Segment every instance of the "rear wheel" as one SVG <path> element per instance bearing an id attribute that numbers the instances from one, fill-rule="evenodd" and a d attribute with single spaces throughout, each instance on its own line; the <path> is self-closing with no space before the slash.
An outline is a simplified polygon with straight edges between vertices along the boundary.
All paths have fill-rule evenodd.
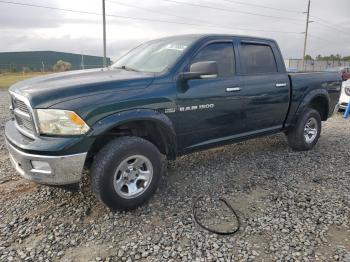
<path id="1" fill-rule="evenodd" d="M 321 118 L 319 112 L 311 108 L 307 108 L 297 121 L 296 125 L 292 129 L 288 130 L 288 142 L 290 147 L 294 149 L 299 151 L 303 151 L 312 149 L 317 142 L 320 136 L 321 130 Z"/>
<path id="2" fill-rule="evenodd" d="M 95 159 L 91 170 L 92 178 L 92 185 L 95 193 L 99 200 L 112 209 L 127 210 L 133 209 L 143 204 L 153 195 L 156 190 L 162 173 L 161 156 L 158 150 L 153 144 L 148 141 L 138 137 L 120 137 L 107 144 L 97 155 Z"/>

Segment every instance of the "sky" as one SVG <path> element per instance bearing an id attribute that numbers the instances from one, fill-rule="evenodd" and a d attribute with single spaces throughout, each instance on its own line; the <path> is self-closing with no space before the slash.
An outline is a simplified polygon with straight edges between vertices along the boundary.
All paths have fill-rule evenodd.
<path id="1" fill-rule="evenodd" d="M 128 50 L 148 40 L 173 35 L 199 33 L 222 33 L 260 36 L 276 39 L 285 58 L 300 58 L 303 52 L 304 36 L 306 21 L 307 0 L 204 0 L 106 0 L 107 28 L 107 56 L 111 57 L 114 61 Z M 0 52 L 17 51 L 47 50 L 68 52 L 102 56 L 103 52 L 102 31 L 102 0 L 7 0 L 12 2 L 39 5 L 86 12 L 90 14 L 29 7 L 5 3 L 0 1 Z M 335 54 L 350 55 L 350 0 L 311 0 L 311 6 L 309 30 L 309 35 L 306 53 L 313 56 Z"/>

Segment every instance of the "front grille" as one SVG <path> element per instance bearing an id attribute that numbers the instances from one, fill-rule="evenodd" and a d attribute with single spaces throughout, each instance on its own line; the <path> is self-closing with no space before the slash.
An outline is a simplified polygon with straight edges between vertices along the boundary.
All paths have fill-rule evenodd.
<path id="1" fill-rule="evenodd" d="M 30 112 L 28 108 L 24 102 L 17 99 L 12 100 L 14 101 L 14 108 L 18 108 L 19 110 L 28 114 L 30 113 Z"/>
<path id="2" fill-rule="evenodd" d="M 28 120 L 24 118 L 21 118 L 17 116 L 15 117 L 17 122 L 20 127 L 23 127 L 29 131 L 33 132 L 34 130 L 33 131 L 33 126 L 31 120 Z"/>
<path id="3" fill-rule="evenodd" d="M 34 126 L 33 119 L 30 108 L 29 109 L 25 102 L 21 100 L 16 97 L 12 97 L 12 104 L 13 110 L 15 117 L 15 122 L 16 120 L 18 130 L 23 134 L 30 137 L 34 137 Z"/>

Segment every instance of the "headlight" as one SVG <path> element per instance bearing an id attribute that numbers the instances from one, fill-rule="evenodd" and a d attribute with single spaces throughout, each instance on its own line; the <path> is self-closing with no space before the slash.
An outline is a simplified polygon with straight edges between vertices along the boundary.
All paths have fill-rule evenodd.
<path id="1" fill-rule="evenodd" d="M 36 112 L 37 112 L 39 129 L 40 134 L 55 135 L 78 135 L 85 134 L 89 129 L 89 127 L 75 112 L 71 111 L 54 109 L 37 109 Z"/>

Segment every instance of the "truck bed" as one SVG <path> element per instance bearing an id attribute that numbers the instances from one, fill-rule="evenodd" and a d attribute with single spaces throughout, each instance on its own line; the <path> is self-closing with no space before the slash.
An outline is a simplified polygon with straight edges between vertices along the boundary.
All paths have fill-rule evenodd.
<path id="1" fill-rule="evenodd" d="M 342 84 L 340 75 L 336 72 L 299 72 L 297 73 L 288 73 L 289 77 L 291 86 L 291 93 L 290 108 L 288 118 L 286 122 L 287 124 L 292 122 L 292 117 L 296 115 L 297 110 L 301 103 L 301 101 L 306 101 L 305 96 L 309 94 L 314 90 L 318 89 L 322 89 L 329 94 L 330 101 L 329 102 L 328 115 L 332 113 L 339 100 L 341 85 Z"/>

